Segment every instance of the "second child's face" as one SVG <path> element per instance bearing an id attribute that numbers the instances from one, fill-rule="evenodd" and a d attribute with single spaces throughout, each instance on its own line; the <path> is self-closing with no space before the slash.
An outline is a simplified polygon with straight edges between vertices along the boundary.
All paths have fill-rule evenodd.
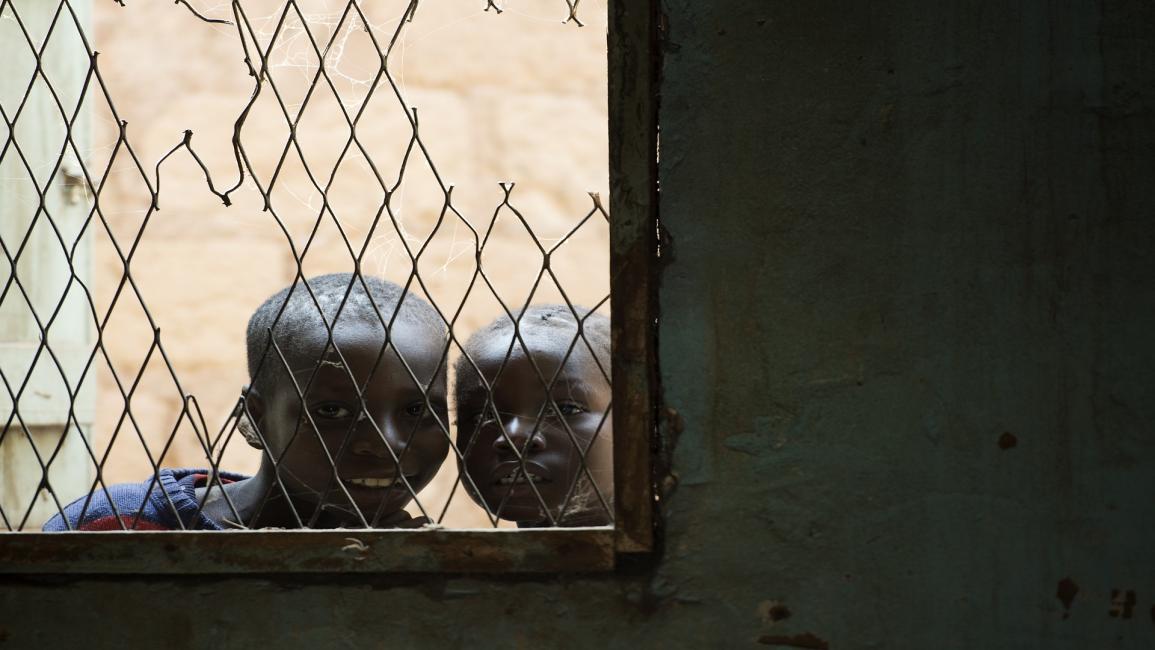
<path id="1" fill-rule="evenodd" d="M 541 504 L 543 500 L 557 520 L 579 507 L 572 490 L 577 480 L 588 487 L 588 477 L 581 467 L 581 455 L 608 506 L 612 500 L 612 427 L 608 411 L 611 398 L 611 387 L 580 340 L 565 360 L 570 343 L 567 337 L 529 331 L 522 334 L 541 372 L 540 378 L 521 346 L 516 343 L 507 363 L 508 340 L 498 336 L 482 345 L 470 355 L 493 388 L 493 406 L 486 406 L 488 391 L 478 382 L 463 382 L 457 392 L 457 424 L 458 446 L 464 454 L 464 468 L 473 482 L 463 479 L 466 489 L 502 519 L 520 522 L 542 523 L 549 520 Z M 603 514 L 600 500 L 587 492 L 585 508 Z M 515 449 L 525 457 L 524 472 Z M 556 373 L 556 380 L 547 392 L 547 384 Z M 610 523 L 608 514 L 598 523 Z"/>
<path id="2" fill-rule="evenodd" d="M 348 516 L 351 525 L 360 524 L 353 508 L 354 504 L 369 524 L 402 509 L 412 498 L 410 488 L 417 493 L 431 481 L 448 453 L 449 443 L 440 423 L 448 423 L 441 342 L 400 318 L 393 324 L 391 345 L 381 353 L 386 341 L 382 330 L 362 323 L 341 324 L 334 331 L 333 345 L 327 345 L 323 334 L 312 340 L 292 374 L 304 396 L 303 401 L 289 379 L 282 379 L 273 395 L 264 396 L 265 409 L 260 423 L 281 478 L 294 502 L 313 506 L 297 513 L 306 521 L 320 503 L 328 513 Z M 400 358 L 406 362 L 421 386 L 410 375 Z"/>

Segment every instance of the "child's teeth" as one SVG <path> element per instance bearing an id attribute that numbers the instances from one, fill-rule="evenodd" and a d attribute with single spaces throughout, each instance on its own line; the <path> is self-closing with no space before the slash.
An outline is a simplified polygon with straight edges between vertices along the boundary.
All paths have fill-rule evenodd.
<path id="1" fill-rule="evenodd" d="M 391 478 L 354 478 L 349 480 L 349 482 L 359 486 L 370 487 L 390 487 L 395 480 Z"/>

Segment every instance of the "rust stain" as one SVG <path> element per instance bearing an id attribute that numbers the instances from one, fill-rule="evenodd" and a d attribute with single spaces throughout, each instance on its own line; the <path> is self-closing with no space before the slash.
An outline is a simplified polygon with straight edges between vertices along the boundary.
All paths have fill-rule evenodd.
<path id="1" fill-rule="evenodd" d="M 771 620 L 775 622 L 789 618 L 792 614 L 790 610 L 784 605 L 780 604 L 776 604 L 771 607 L 768 613 Z"/>
<path id="2" fill-rule="evenodd" d="M 1003 432 L 998 439 L 998 445 L 1000 449 L 1007 450 L 1017 446 L 1017 437 L 1009 432 Z"/>
<path id="3" fill-rule="evenodd" d="M 757 640 L 758 644 L 797 648 L 801 648 L 807 650 L 829 650 L 829 644 L 824 640 L 808 632 L 803 634 L 791 635 L 762 635 Z"/>
<path id="4" fill-rule="evenodd" d="M 772 624 L 790 617 L 792 613 L 786 605 L 776 600 L 766 600 L 758 604 L 757 613 L 765 624 Z"/>
<path id="5" fill-rule="evenodd" d="M 1079 590 L 1078 585 L 1068 577 L 1060 580 L 1057 587 L 1056 596 L 1062 603 L 1065 610 L 1062 619 L 1069 619 L 1069 614 L 1072 603 Z"/>
<path id="6" fill-rule="evenodd" d="M 1112 589 L 1111 594 L 1111 607 L 1108 612 L 1108 615 L 1113 618 L 1132 619 L 1134 608 L 1137 600 L 1135 592 L 1131 590 L 1124 591 L 1116 589 Z"/>

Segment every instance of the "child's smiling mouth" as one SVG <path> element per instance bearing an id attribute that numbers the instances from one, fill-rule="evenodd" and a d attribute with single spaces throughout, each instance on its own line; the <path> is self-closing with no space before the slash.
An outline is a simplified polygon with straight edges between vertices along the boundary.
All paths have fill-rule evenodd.
<path id="1" fill-rule="evenodd" d="M 344 479 L 345 482 L 359 487 L 374 488 L 381 489 L 393 487 L 404 487 L 405 483 L 398 478 L 393 477 L 383 478 L 373 478 L 368 477 L 364 478 L 350 478 Z M 406 479 L 411 482 L 416 480 L 417 476 L 405 476 Z"/>

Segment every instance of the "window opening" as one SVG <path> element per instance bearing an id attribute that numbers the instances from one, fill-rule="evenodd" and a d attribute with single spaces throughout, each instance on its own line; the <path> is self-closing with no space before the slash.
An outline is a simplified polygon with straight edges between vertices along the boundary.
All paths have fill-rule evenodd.
<path id="1" fill-rule="evenodd" d="M 604 4 L 560 1 L 552 18 L 532 3 L 491 1 L 470 10 L 449 2 L 235 2 L 210 8 L 183 1 L 149 29 L 139 16 L 162 17 L 158 7 L 4 0 L 0 2 L 0 110 L 2 114 L 0 260 L 0 530 L 75 529 L 356 528 L 609 525 L 613 520 L 608 213 L 605 206 Z M 530 37 L 538 49 L 509 68 L 514 46 L 490 41 L 470 59 L 437 60 L 438 31 L 469 40 L 482 23 L 510 41 L 528 25 L 550 23 Z M 488 164 L 491 172 L 529 180 L 480 183 L 475 178 Z M 591 55 L 568 56 L 593 41 Z"/>

